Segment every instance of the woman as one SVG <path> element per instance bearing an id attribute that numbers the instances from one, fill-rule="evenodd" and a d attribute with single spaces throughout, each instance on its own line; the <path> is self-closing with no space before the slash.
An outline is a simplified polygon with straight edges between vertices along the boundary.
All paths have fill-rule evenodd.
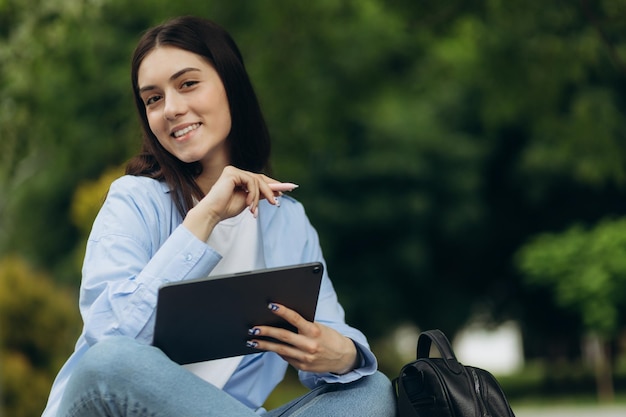
<path id="1" fill-rule="evenodd" d="M 272 190 L 273 179 L 260 173 L 268 168 L 269 135 L 237 46 L 224 30 L 208 20 L 183 16 L 147 31 L 136 48 L 132 62 L 132 85 L 144 135 L 142 152 L 128 163 L 127 174 L 112 184 L 104 204 L 93 225 L 84 260 L 80 307 L 85 325 L 74 352 L 56 378 L 44 416 L 249 416 L 266 413 L 262 404 L 283 377 L 288 364 L 298 369 L 301 382 L 312 390 L 304 396 L 266 415 L 338 416 L 343 415 L 390 416 L 395 414 L 394 398 L 389 380 L 376 370 L 378 365 L 362 333 L 344 323 L 344 315 L 328 276 L 324 273 L 315 322 L 309 322 L 285 306 L 276 305 L 274 313 L 297 327 L 298 333 L 261 325 L 250 330 L 249 341 L 260 353 L 181 367 L 167 358 L 160 350 L 151 346 L 157 290 L 164 283 L 242 271 L 323 260 L 318 238 L 299 203 Z M 257 336 L 268 336 L 288 344 L 272 343 Z"/>

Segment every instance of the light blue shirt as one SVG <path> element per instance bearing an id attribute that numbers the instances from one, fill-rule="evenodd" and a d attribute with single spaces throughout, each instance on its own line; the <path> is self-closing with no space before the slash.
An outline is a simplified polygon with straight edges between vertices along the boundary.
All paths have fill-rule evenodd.
<path id="1" fill-rule="evenodd" d="M 57 375 L 43 417 L 54 417 L 68 379 L 77 362 L 90 346 L 107 337 L 121 335 L 132 337 L 147 344 L 152 342 L 158 288 L 166 283 L 206 277 L 221 259 L 221 255 L 181 225 L 183 219 L 175 207 L 166 184 L 146 177 L 124 176 L 112 183 L 106 199 L 94 223 L 86 248 L 79 304 L 84 326 L 73 353 Z M 325 264 L 316 231 L 311 225 L 301 204 L 292 198 L 284 196 L 279 207 L 273 206 L 264 200 L 260 203 L 258 220 L 261 224 L 261 238 L 267 268 L 319 261 Z M 326 383 L 347 383 L 376 372 L 377 362 L 363 333 L 345 324 L 344 313 L 325 268 L 317 308 L 315 320 L 336 330 L 354 341 L 363 360 L 360 367 L 346 374 L 298 372 L 301 382 L 310 388 Z M 288 364 L 274 352 L 246 355 L 223 389 L 253 410 L 259 410 L 271 392 L 283 378 Z"/>

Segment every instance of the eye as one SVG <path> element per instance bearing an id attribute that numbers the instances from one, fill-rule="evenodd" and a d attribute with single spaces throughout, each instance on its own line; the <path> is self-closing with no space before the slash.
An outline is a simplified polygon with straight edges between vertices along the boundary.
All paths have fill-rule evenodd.
<path id="1" fill-rule="evenodd" d="M 185 82 L 181 83 L 181 88 L 188 88 L 192 87 L 197 84 L 198 84 L 198 81 L 193 80 L 189 80 L 187 81 L 183 81 Z"/>
<path id="2" fill-rule="evenodd" d="M 160 95 L 151 95 L 153 96 L 149 96 L 146 100 L 145 98 L 145 105 L 148 106 L 149 106 L 155 103 L 162 98 L 161 97 Z"/>

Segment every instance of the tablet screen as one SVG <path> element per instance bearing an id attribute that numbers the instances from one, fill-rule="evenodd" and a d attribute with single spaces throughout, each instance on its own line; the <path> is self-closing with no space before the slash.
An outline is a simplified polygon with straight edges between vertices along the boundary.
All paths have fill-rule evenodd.
<path id="1" fill-rule="evenodd" d="M 294 330 L 291 325 L 271 312 L 266 306 L 271 302 L 282 304 L 300 313 L 305 319 L 313 322 L 323 273 L 323 264 L 317 262 L 267 269 L 167 284 L 159 289 L 153 345 L 159 348 L 177 363 L 184 364 L 260 352 L 246 346 L 249 329 L 256 325 L 266 325 Z"/>

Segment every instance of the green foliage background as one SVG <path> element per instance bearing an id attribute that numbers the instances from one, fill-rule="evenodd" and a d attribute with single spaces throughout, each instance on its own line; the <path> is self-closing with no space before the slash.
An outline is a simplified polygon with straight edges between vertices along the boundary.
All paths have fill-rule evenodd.
<path id="1" fill-rule="evenodd" d="M 589 256 L 583 243 L 595 240 L 581 231 L 618 227 L 625 212 L 626 3 L 622 0 L 528 2 L 523 0 L 448 1 L 422 0 L 213 1 L 109 0 L 0 0 L 0 267 L 23 264 L 19 280 L 27 283 L 32 270 L 42 271 L 43 287 L 53 302 L 31 288 L 19 297 L 40 300 L 18 319 L 6 320 L 16 306 L 0 304 L 3 335 L 3 406 L 10 415 L 37 415 L 29 407 L 43 407 L 46 387 L 38 404 L 26 407 L 12 387 L 27 371 L 49 386 L 61 358 L 66 357 L 80 328 L 75 300 L 56 295 L 77 292 L 84 240 L 107 185 L 140 144 L 130 91 L 129 58 L 141 31 L 172 16 L 191 13 L 211 18 L 229 30 L 241 48 L 273 135 L 274 177 L 301 184 L 296 193 L 320 233 L 330 271 L 351 323 L 365 331 L 372 340 L 383 340 L 396 325 L 407 321 L 423 328 L 438 327 L 451 334 L 475 317 L 489 323 L 511 318 L 521 322 L 528 357 L 580 358 L 579 339 L 587 331 L 608 330 L 613 342 L 624 329 L 624 293 L 611 299 L 617 314 L 601 315 L 579 303 L 564 303 L 559 280 L 581 282 L 579 299 L 624 287 L 621 268 L 605 267 L 626 250 L 618 238 L 604 240 L 597 256 Z M 38 344 L 36 352 L 12 337 L 24 328 Z M 37 315 L 50 309 L 50 317 L 62 316 L 55 331 Z M 8 273 L 1 273 L 2 294 L 14 292 Z M 569 259 L 561 251 L 582 241 Z M 573 269 L 572 258 L 585 265 Z M 561 264 L 566 272 L 553 272 Z"/>

